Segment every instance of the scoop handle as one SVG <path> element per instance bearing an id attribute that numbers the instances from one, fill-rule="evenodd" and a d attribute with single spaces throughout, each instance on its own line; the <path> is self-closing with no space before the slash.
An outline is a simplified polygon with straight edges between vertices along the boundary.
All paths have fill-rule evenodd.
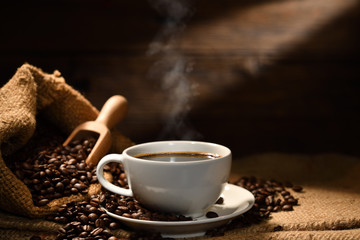
<path id="1" fill-rule="evenodd" d="M 125 117 L 127 110 L 128 106 L 126 98 L 122 96 L 118 95 L 114 95 L 106 101 L 101 110 L 96 120 L 95 121 L 103 124 L 109 128 L 110 129 L 111 129 Z"/>

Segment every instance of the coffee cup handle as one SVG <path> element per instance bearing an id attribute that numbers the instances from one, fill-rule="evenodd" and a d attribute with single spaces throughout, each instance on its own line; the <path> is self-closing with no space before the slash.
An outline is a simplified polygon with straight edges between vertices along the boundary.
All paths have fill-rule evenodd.
<path id="1" fill-rule="evenodd" d="M 125 164 L 123 162 L 124 159 L 122 154 L 108 154 L 101 159 L 97 165 L 96 173 L 97 175 L 98 180 L 103 187 L 108 190 L 114 193 L 126 196 L 133 197 L 133 193 L 131 189 L 127 189 L 116 186 L 108 181 L 104 178 L 104 166 L 112 162 L 121 163 Z"/>

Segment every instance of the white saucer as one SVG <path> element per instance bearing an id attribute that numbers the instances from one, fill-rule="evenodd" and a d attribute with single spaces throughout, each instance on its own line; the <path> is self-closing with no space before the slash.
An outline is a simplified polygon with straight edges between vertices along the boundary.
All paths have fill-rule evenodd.
<path id="1" fill-rule="evenodd" d="M 181 238 L 201 236 L 205 235 L 206 231 L 223 225 L 229 222 L 233 219 L 249 210 L 253 205 L 255 200 L 253 195 L 247 190 L 241 187 L 231 184 L 227 184 L 221 196 L 224 200 L 223 204 L 214 204 L 208 211 L 216 212 L 219 216 L 215 218 L 208 218 L 204 216 L 196 218 L 191 221 L 175 221 L 171 222 L 163 221 L 155 221 L 134 219 L 120 216 L 110 212 L 105 209 L 106 213 L 110 216 L 118 219 L 131 228 L 138 230 L 157 232 L 161 233 L 162 237 Z"/>

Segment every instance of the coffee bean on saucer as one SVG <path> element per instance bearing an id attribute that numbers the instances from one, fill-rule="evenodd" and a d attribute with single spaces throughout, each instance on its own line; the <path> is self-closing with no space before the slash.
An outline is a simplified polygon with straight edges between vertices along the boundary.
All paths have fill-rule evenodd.
<path id="1" fill-rule="evenodd" d="M 216 212 L 210 211 L 206 213 L 206 217 L 209 218 L 215 218 L 219 216 Z"/>
<path id="2" fill-rule="evenodd" d="M 215 204 L 223 204 L 224 202 L 224 201 L 223 197 L 219 197 L 219 198 L 216 202 Z"/>

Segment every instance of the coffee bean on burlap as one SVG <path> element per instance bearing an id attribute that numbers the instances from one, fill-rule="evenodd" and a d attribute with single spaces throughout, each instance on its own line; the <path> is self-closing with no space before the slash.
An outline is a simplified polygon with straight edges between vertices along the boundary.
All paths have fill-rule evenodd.
<path id="1" fill-rule="evenodd" d="M 283 227 L 279 225 L 274 227 L 274 231 L 282 231 L 283 229 Z"/>
<path id="2" fill-rule="evenodd" d="M 296 192 L 301 192 L 303 188 L 301 186 L 295 185 L 296 186 L 292 186 L 292 189 Z"/>
<path id="3" fill-rule="evenodd" d="M 231 223 L 221 227 L 207 231 L 207 235 L 214 236 L 222 236 L 226 230 L 247 226 L 258 223 L 267 219 L 273 212 L 284 211 L 294 211 L 294 206 L 298 205 L 298 199 L 293 196 L 289 190 L 290 189 L 296 192 L 300 192 L 304 189 L 300 186 L 294 185 L 288 181 L 283 183 L 275 180 L 264 180 L 253 177 L 243 177 L 233 183 L 250 191 L 254 195 L 255 199 L 254 206 L 250 210 L 239 217 L 231 221 Z M 278 227 L 273 231 L 280 231 L 282 227 Z"/>
<path id="4" fill-rule="evenodd" d="M 48 219 L 59 223 L 66 224 L 64 227 L 58 230 L 58 234 L 56 239 L 60 240 L 64 239 L 68 239 L 76 236 L 77 237 L 92 239 L 92 238 L 99 239 L 107 239 L 113 236 L 109 229 L 113 230 L 118 229 L 122 226 L 120 222 L 108 216 L 98 203 L 98 196 L 93 195 L 89 200 L 78 202 L 73 202 L 66 204 L 62 205 L 58 210 L 56 214 L 47 218 Z"/>

